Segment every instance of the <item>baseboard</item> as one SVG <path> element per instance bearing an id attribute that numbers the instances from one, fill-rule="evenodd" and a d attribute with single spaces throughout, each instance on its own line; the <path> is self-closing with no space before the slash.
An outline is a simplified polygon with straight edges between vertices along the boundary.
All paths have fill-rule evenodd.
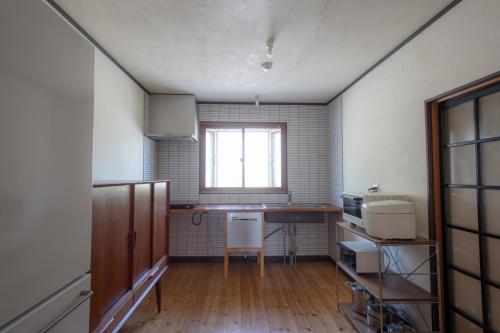
<path id="1" fill-rule="evenodd" d="M 224 256 L 172 256 L 168 258 L 171 263 L 192 262 L 223 262 Z M 329 261 L 335 263 L 335 262 L 330 256 L 326 255 L 303 255 L 296 257 L 297 261 Z M 231 261 L 242 262 L 248 261 L 251 262 L 256 262 L 256 255 L 250 255 L 245 258 L 244 256 L 231 256 Z M 265 262 L 283 262 L 283 256 L 265 256 Z"/>

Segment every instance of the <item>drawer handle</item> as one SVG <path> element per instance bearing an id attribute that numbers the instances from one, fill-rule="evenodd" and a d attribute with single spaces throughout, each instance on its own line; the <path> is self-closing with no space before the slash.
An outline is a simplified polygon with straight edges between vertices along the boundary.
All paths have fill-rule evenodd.
<path id="1" fill-rule="evenodd" d="M 52 321 L 39 332 L 44 333 L 45 333 L 52 329 L 55 326 L 65 318 L 83 303 L 89 299 L 93 293 L 90 289 L 86 291 L 81 291 L 79 295 L 80 298 L 77 303 L 76 303 L 64 311 L 60 314 Z"/>
<path id="2" fill-rule="evenodd" d="M 113 316 L 103 328 L 102 331 L 104 331 L 113 323 L 115 318 Z"/>
<path id="3" fill-rule="evenodd" d="M 159 266 L 157 267 L 151 272 L 149 276 L 150 278 L 154 276 L 159 269 Z"/>

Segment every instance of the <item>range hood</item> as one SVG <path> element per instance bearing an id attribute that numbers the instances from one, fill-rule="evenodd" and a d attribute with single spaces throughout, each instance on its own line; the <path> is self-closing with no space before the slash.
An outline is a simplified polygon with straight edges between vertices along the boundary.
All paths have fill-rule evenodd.
<path id="1" fill-rule="evenodd" d="M 157 94 L 153 94 L 149 96 L 148 107 L 146 111 L 145 127 L 146 136 L 156 140 L 183 139 L 198 141 L 198 118 L 195 97 L 194 95 L 179 95 Z"/>

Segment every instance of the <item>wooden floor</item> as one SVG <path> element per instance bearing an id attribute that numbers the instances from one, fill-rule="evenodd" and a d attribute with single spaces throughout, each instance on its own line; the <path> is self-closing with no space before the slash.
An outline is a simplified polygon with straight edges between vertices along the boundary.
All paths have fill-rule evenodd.
<path id="1" fill-rule="evenodd" d="M 179 263 L 171 264 L 163 281 L 163 300 L 161 313 L 157 313 L 154 292 L 150 293 L 143 303 L 129 319 L 120 332 L 132 333 L 181 332 L 185 333 L 198 332 L 293 332 L 356 332 L 341 314 L 336 312 L 336 305 L 335 283 L 336 279 L 335 266 L 329 262 L 298 262 L 294 268 L 280 263 L 266 263 L 264 278 L 259 278 L 258 264 L 238 262 L 230 264 L 228 279 L 223 279 L 223 263 Z M 341 301 L 350 301 L 350 290 L 343 284 L 348 279 L 341 274 L 341 290 L 339 294 Z"/>

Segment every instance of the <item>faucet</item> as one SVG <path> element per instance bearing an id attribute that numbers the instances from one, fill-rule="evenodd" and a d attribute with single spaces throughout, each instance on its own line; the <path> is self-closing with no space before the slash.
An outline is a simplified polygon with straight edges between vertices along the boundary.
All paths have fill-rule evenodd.
<path id="1" fill-rule="evenodd" d="M 287 202 L 289 205 L 292 204 L 292 192 L 290 191 L 288 191 L 288 197 Z"/>

